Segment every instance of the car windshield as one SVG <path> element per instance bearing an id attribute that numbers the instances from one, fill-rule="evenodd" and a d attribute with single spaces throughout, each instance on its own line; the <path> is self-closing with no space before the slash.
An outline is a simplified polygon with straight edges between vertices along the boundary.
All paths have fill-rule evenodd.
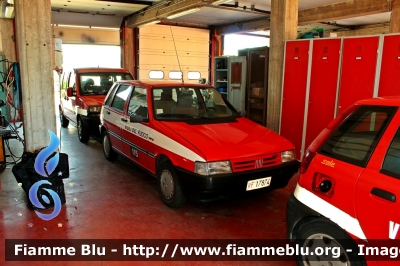
<path id="1" fill-rule="evenodd" d="M 180 86 L 178 87 L 158 87 L 153 89 L 152 97 L 155 117 L 158 120 L 188 120 L 215 119 L 220 120 L 233 119 L 239 116 L 238 112 L 226 101 L 224 99 L 219 92 L 212 87 L 200 87 Z"/>
<path id="2" fill-rule="evenodd" d="M 80 74 L 80 95 L 106 95 L 114 82 L 122 80 L 131 80 L 133 79 L 131 75 L 127 73 L 109 72 L 101 72 L 97 73 L 86 73 Z"/>

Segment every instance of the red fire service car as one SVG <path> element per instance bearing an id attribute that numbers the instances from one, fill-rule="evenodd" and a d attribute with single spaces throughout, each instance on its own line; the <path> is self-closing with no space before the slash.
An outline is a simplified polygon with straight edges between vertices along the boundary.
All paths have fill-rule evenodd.
<path id="1" fill-rule="evenodd" d="M 162 201 L 170 207 L 175 208 L 182 206 L 188 196 L 204 203 L 210 202 L 225 196 L 235 195 L 241 192 L 248 193 L 271 190 L 285 187 L 292 176 L 298 171 L 299 161 L 295 160 L 294 146 L 287 140 L 270 130 L 243 117 L 210 85 L 200 84 L 160 83 L 153 82 L 145 83 L 138 81 L 120 81 L 114 85 L 107 96 L 100 115 L 101 123 L 100 129 L 105 157 L 109 160 L 114 160 L 118 154 L 124 155 L 157 178 L 159 191 Z"/>
<path id="2" fill-rule="evenodd" d="M 300 175 L 296 189 L 289 199 L 287 210 L 287 222 L 289 238 L 299 244 L 300 247 L 307 247 L 314 250 L 322 247 L 341 248 L 341 254 L 329 263 L 314 265 L 384 265 L 399 265 L 400 255 L 399 243 L 400 209 L 396 198 L 400 195 L 400 97 L 387 97 L 370 99 L 359 101 L 342 113 L 326 127 L 306 150 L 300 169 Z M 317 258 L 315 256 L 298 255 L 298 265 L 311 265 L 319 260 L 327 260 L 322 255 Z"/>
<path id="3" fill-rule="evenodd" d="M 64 72 L 61 84 L 60 101 L 59 112 L 60 110 L 60 119 L 62 127 L 67 127 L 70 121 L 77 126 L 79 140 L 84 143 L 88 141 L 91 134 L 98 134 L 98 127 L 100 123 L 99 116 L 102 103 L 113 83 L 120 80 L 133 80 L 132 75 L 126 69 L 102 68 L 77 68 L 73 70 Z"/>

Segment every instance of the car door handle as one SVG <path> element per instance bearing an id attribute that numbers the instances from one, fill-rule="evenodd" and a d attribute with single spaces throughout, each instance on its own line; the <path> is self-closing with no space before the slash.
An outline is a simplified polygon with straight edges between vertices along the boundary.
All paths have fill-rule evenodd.
<path id="1" fill-rule="evenodd" d="M 128 120 L 123 117 L 122 116 L 121 121 L 126 122 L 128 122 Z"/>
<path id="2" fill-rule="evenodd" d="M 382 189 L 378 188 L 373 188 L 370 193 L 376 196 L 392 202 L 396 202 L 396 195 L 395 195 L 392 193 Z"/>

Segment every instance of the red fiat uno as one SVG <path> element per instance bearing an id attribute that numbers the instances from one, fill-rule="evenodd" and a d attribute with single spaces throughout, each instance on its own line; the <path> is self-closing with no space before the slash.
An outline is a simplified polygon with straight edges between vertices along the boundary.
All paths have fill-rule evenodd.
<path id="1" fill-rule="evenodd" d="M 203 202 L 210 202 L 234 194 L 271 190 L 285 187 L 292 176 L 298 171 L 299 163 L 295 158 L 294 146 L 287 140 L 270 130 L 240 116 L 236 110 L 211 86 L 203 84 L 157 83 L 153 82 L 145 83 L 138 81 L 121 81 L 115 83 L 107 96 L 100 114 L 103 149 L 106 159 L 114 160 L 118 154 L 122 154 L 157 178 L 160 196 L 165 204 L 174 208 L 182 206 L 188 196 Z"/>
<path id="2" fill-rule="evenodd" d="M 314 251 L 320 247 L 340 248 L 340 254 L 327 263 L 328 258 L 321 256 L 298 255 L 297 260 L 299 265 L 330 265 L 399 265 L 400 253 L 399 231 L 400 223 L 400 209 L 396 198 L 400 195 L 400 97 L 387 97 L 359 101 L 337 117 L 323 130 L 306 151 L 302 161 L 298 183 L 293 195 L 289 199 L 287 211 L 287 222 L 289 238 L 303 247 L 307 247 Z"/>

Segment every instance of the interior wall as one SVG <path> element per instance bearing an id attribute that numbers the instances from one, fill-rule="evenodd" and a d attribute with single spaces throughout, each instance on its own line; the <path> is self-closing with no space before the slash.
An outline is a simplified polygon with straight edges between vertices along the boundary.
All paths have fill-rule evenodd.
<path id="1" fill-rule="evenodd" d="M 14 20 L 10 19 L 0 19 L 0 53 L 4 54 L 6 59 L 10 61 L 16 61 L 16 55 L 15 44 L 14 39 L 15 41 L 14 24 Z"/>
<path id="2" fill-rule="evenodd" d="M 112 29 L 80 27 L 72 27 L 58 26 L 54 26 L 53 29 L 55 38 L 61 38 L 63 43 L 72 44 L 81 44 L 104 45 L 120 45 L 120 36 L 118 28 Z"/>

